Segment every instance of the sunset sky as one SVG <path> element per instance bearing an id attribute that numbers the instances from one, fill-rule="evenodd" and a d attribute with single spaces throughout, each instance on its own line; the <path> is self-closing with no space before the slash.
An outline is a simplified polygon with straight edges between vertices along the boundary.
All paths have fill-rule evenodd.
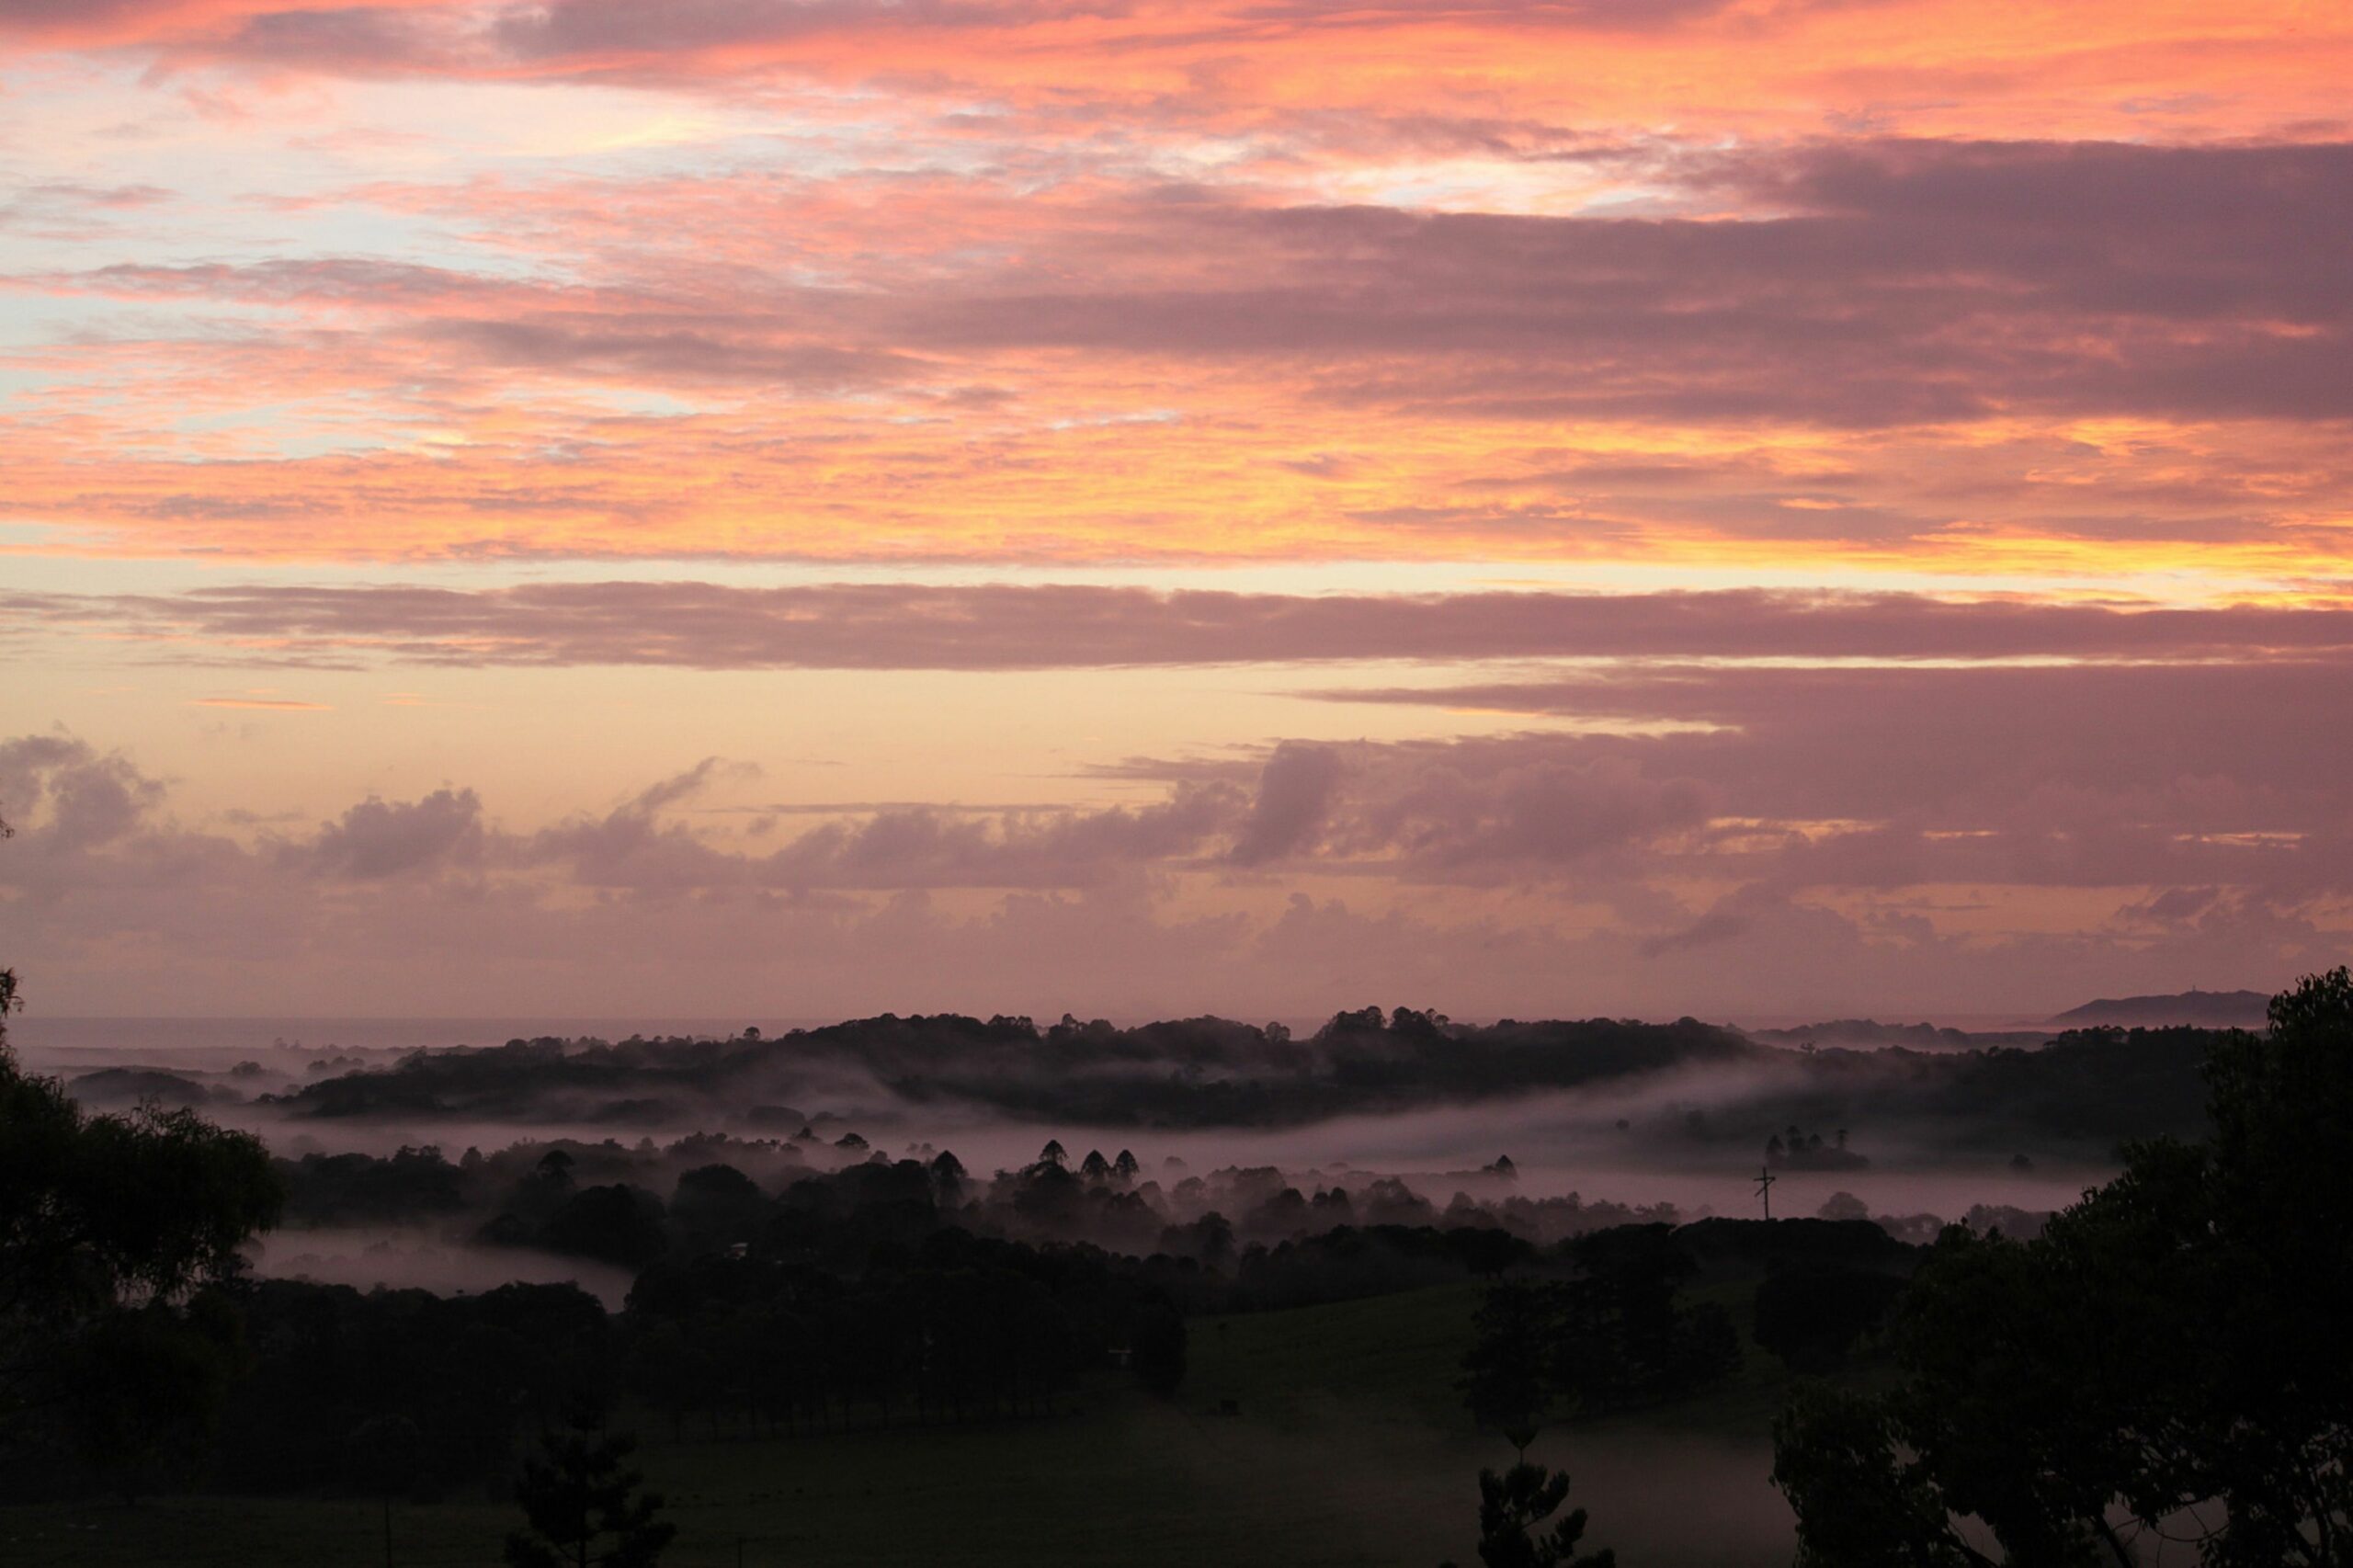
<path id="1" fill-rule="evenodd" d="M 2040 1016 L 2103 993 L 2278 985 L 2353 947 L 2353 17 L 2342 0 L 561 0 L 281 8 L 267 0 L 0 0 L 0 951 L 47 1013 L 825 1017 L 885 1010 L 1302 1017 L 1369 1003 L 1494 1016 Z"/>

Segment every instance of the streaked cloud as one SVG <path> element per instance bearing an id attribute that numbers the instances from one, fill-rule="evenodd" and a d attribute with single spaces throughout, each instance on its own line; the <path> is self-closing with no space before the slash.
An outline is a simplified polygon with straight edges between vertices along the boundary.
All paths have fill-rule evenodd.
<path id="1" fill-rule="evenodd" d="M 85 1005 L 126 984 L 254 1011 L 292 988 L 332 1012 L 431 960 L 494 1010 L 589 975 L 620 988 L 812 986 L 840 1006 L 978 1006 L 1000 983 L 1043 1002 L 1070 975 L 1139 1009 L 1412 1002 L 1480 1010 L 1948 997 L 1975 1003 L 2278 980 L 2353 940 L 2343 694 L 2353 687 L 2352 16 L 2292 1 L 1960 0 L 693 0 L 0 1 L 0 467 L 1 808 L 26 831 L 0 854 L 0 897 L 41 914 L 34 954 Z"/>
<path id="2" fill-rule="evenodd" d="M 1087 585 L 851 583 L 763 587 L 688 580 L 614 581 L 472 588 L 260 584 L 197 588 L 177 596 L 0 595 L 0 631 L 94 629 L 170 654 L 267 664 L 381 662 L 457 665 L 666 665 L 707 669 L 816 668 L 999 670 L 1395 660 L 1664 659 L 1854 661 L 2081 661 L 2200 664 L 2337 663 L 2353 653 L 2353 607 L 2258 604 L 2195 608 L 1842 591 L 1718 590 L 1631 594 L 1463 592 L 1443 595 L 1281 595 Z M 1540 687 L 1466 692 L 1479 706 L 1519 706 Z"/>

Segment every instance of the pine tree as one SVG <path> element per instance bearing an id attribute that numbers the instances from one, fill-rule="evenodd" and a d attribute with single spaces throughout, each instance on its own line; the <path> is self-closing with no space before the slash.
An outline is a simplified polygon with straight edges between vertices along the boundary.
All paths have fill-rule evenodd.
<path id="1" fill-rule="evenodd" d="M 1575 1553 L 1588 1519 L 1585 1508 L 1574 1509 L 1541 1536 L 1532 1533 L 1561 1507 L 1570 1489 L 1569 1476 L 1521 1461 L 1501 1475 L 1491 1470 L 1482 1471 L 1479 1556 L 1485 1568 L 1616 1568 L 1614 1551 L 1606 1549 L 1585 1556 Z"/>
<path id="2" fill-rule="evenodd" d="M 642 1473 L 623 1468 L 622 1462 L 636 1446 L 633 1437 L 605 1433 L 601 1415 L 585 1410 L 570 1415 L 563 1427 L 544 1435 L 541 1454 L 526 1460 L 516 1492 L 529 1528 L 508 1535 L 504 1561 L 514 1568 L 655 1568 L 661 1552 L 676 1533 L 676 1526 L 655 1518 L 665 1501 L 657 1494 L 641 1492 Z"/>

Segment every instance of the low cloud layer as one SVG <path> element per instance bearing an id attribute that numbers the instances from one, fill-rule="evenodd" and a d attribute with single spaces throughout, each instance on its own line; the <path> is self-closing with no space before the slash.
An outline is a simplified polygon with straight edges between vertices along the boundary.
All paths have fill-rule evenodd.
<path id="1" fill-rule="evenodd" d="M 1376 660 L 1619 659 L 2069 660 L 2168 663 L 2332 663 L 2353 652 L 2353 611 L 2337 606 L 2252 605 L 2191 609 L 2138 605 L 2042 603 L 2014 597 L 1967 602 L 1916 594 L 1742 590 L 1645 594 L 1472 592 L 1436 596 L 1285 595 L 1066 585 L 951 586 L 873 582 L 755 588 L 704 581 L 617 581 L 491 587 L 222 585 L 172 596 L 0 593 L 0 636 L 97 630 L 223 661 L 329 665 L 378 660 L 447 665 L 669 665 L 704 669 L 819 668 L 995 670 Z"/>
<path id="2" fill-rule="evenodd" d="M 1159 777 L 1161 798 L 1144 804 L 995 811 L 919 805 L 838 810 L 771 849 L 716 828 L 693 805 L 725 770 L 709 762 L 600 813 L 511 826 L 472 789 L 358 802 L 304 830 L 187 824 L 137 762 L 54 733 L 0 744 L 0 798 L 22 830 L 0 855 L 0 888 L 26 937 L 11 955 L 51 1006 L 76 1011 L 198 1006 L 228 1011 L 414 1009 L 429 983 L 438 1010 L 688 1011 L 790 1000 L 793 1015 L 934 1008 L 1141 1015 L 1205 1008 L 1295 1017 L 1381 998 L 1480 1016 L 1614 1012 L 1839 1015 L 1872 1009 L 2046 1013 L 2094 994 L 2177 989 L 2184 976 L 2263 987 L 2341 955 L 2353 869 L 2345 779 L 2325 745 L 2279 730 L 2267 751 L 2212 744 L 2256 732 L 2269 686 L 2219 684 L 2202 704 L 2124 670 L 2023 691 L 1997 670 L 1975 691 L 1950 672 L 1870 672 L 1886 688 L 1840 701 L 1855 728 L 1826 724 L 1802 677 L 1733 684 L 1738 725 L 1645 735 L 1533 732 L 1443 743 L 1289 743 L 1230 763 L 1119 764 L 1123 788 Z M 1940 769 L 1891 744 L 1910 722 L 1948 747 Z M 2207 734 L 2193 767 L 2154 743 L 2186 727 Z"/>

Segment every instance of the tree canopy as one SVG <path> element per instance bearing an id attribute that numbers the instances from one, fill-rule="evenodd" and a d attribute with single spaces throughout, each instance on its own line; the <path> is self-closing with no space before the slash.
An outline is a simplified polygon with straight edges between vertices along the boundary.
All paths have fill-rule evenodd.
<path id="1" fill-rule="evenodd" d="M 2054 1219 L 2039 1240 L 2024 1243 L 1949 1230 L 1909 1287 L 1893 1330 L 1903 1382 L 1882 1396 L 1813 1390 L 1793 1403 L 1778 1426 L 1775 1479 L 1792 1502 L 1808 1568 L 2132 1561 L 2131 1539 L 2145 1532 L 2192 1541 L 2214 1568 L 2314 1568 L 2353 1561 L 2353 1358 L 2344 1330 L 2353 1319 L 2353 1171 L 2341 1155 L 2353 1095 L 2353 978 L 2342 967 L 2274 998 L 2268 1032 L 2221 1036 L 2205 1064 L 2211 1132 L 2198 1142 L 2159 1140 L 2131 1147 L 2123 1174 Z M 1981 1520 L 1992 1542 L 1960 1528 L 1964 1515 Z"/>

